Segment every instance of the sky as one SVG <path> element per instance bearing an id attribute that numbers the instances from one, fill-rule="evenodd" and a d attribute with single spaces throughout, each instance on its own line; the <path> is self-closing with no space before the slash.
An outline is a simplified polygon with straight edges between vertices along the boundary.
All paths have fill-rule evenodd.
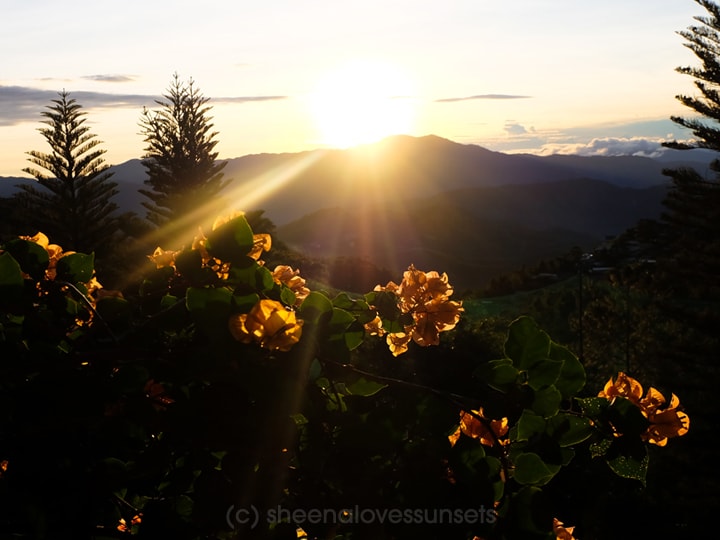
<path id="1" fill-rule="evenodd" d="M 365 144 L 392 134 L 434 135 L 503 152 L 653 155 L 662 140 L 688 138 L 688 134 L 668 120 L 671 115 L 690 115 L 674 96 L 693 93 L 692 79 L 675 71 L 678 66 L 699 65 L 679 34 L 705 12 L 692 0 L 387 0 L 342 0 L 186 1 L 124 0 L 121 4 L 81 0 L 0 0 L 0 176 L 26 176 L 27 151 L 50 151 L 40 132 L 42 112 L 63 89 L 84 108 L 86 124 L 102 143 L 107 163 L 116 164 L 142 156 L 145 146 L 139 123 L 143 107 L 154 108 L 177 72 L 182 81 L 191 80 L 210 103 L 220 158 Z"/>

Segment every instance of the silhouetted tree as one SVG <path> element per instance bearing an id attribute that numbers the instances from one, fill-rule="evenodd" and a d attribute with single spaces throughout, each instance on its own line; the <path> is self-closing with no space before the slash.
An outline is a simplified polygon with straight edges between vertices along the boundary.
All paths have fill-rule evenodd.
<path id="1" fill-rule="evenodd" d="M 28 161 L 50 173 L 46 174 L 39 169 L 28 167 L 22 170 L 37 179 L 38 186 L 19 185 L 20 190 L 13 199 L 23 213 L 25 223 L 31 227 L 48 235 L 51 241 L 60 245 L 65 249 L 86 252 L 104 252 L 112 247 L 110 240 L 117 230 L 116 205 L 111 200 L 116 193 L 117 183 L 108 180 L 113 176 L 102 156 L 106 151 L 98 147 L 101 143 L 85 124 L 85 112 L 81 111 L 81 106 L 63 90 L 42 115 L 47 119 L 41 122 L 49 126 L 38 129 L 51 148 L 51 154 L 30 150 Z"/>
<path id="2" fill-rule="evenodd" d="M 672 277 L 672 287 L 704 301 L 720 300 L 720 176 L 720 162 L 716 159 L 711 165 L 709 175 L 703 175 L 691 168 L 668 169 L 664 173 L 672 179 L 672 186 L 664 201 L 665 211 L 663 221 L 668 227 L 668 250 L 665 267 Z M 705 148 L 720 152 L 720 30 L 720 6 L 708 0 L 694 0 L 706 10 L 708 15 L 695 17 L 697 23 L 678 33 L 686 40 L 685 44 L 697 57 L 701 63 L 700 67 L 679 67 L 678 72 L 694 77 L 698 95 L 693 96 L 679 95 L 677 99 L 698 114 L 688 118 L 676 116 L 670 117 L 677 124 L 691 130 L 697 139 L 691 144 L 672 142 L 666 146 L 680 149 L 695 148 Z"/>
<path id="3" fill-rule="evenodd" d="M 695 439 L 684 447 L 684 455 L 668 455 L 666 469 L 684 470 L 683 481 L 674 483 L 673 500 L 683 501 L 676 511 L 686 513 L 688 522 L 711 522 L 720 507 L 716 481 L 720 470 L 712 450 L 718 443 L 715 421 L 720 410 L 716 400 L 714 384 L 720 374 L 720 341 L 717 330 L 720 320 L 720 175 L 720 162 L 717 158 L 711 165 L 709 172 L 702 174 L 688 167 L 664 171 L 673 181 L 664 203 L 666 210 L 662 218 L 666 228 L 660 241 L 664 252 L 658 259 L 658 275 L 654 293 L 655 302 L 661 303 L 665 326 L 658 334 L 659 345 L 653 359 L 662 367 L 659 385 L 676 383 L 676 393 L 687 395 L 684 406 L 697 412 L 694 418 Z M 675 148 L 704 148 L 720 152 L 720 6 L 708 0 L 694 0 L 707 11 L 707 15 L 695 17 L 696 24 L 679 33 L 700 62 L 700 67 L 681 67 L 676 71 L 693 77 L 697 92 L 694 96 L 681 95 L 676 98 L 694 113 L 689 117 L 672 116 L 672 121 L 691 130 L 697 140 L 690 144 L 673 142 L 666 145 Z"/>
<path id="4" fill-rule="evenodd" d="M 160 110 L 143 109 L 140 125 L 147 144 L 143 164 L 149 177 L 144 183 L 150 188 L 139 191 L 151 200 L 142 203 L 147 210 L 147 220 L 160 227 L 196 211 L 194 222 L 217 211 L 219 204 L 218 195 L 227 183 L 222 171 L 227 162 L 217 162 L 218 153 L 214 151 L 217 132 L 211 131 L 213 125 L 208 114 L 211 108 L 206 104 L 209 100 L 198 91 L 192 79 L 185 83 L 175 74 L 163 100 L 156 100 Z"/>

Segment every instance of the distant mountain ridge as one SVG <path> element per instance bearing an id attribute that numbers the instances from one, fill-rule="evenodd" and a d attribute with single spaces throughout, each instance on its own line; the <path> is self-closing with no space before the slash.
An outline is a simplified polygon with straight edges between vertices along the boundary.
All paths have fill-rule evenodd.
<path id="1" fill-rule="evenodd" d="M 703 174 L 714 155 L 700 151 L 669 151 L 659 159 L 625 156 L 613 157 L 558 155 L 503 154 L 474 145 L 459 144 L 436 136 L 419 137 L 395 136 L 376 143 L 345 150 L 319 150 L 296 153 L 249 155 L 228 160 L 224 175 L 232 180 L 223 193 L 230 209 L 261 210 L 278 225 L 278 237 L 303 253 L 316 256 L 359 256 L 399 273 L 410 264 L 427 265 L 450 272 L 465 286 L 477 285 L 496 274 L 542 258 L 567 252 L 573 245 L 589 249 L 609 235 L 619 234 L 642 218 L 658 218 L 669 181 L 662 169 L 693 166 Z M 144 215 L 143 198 L 138 192 L 146 177 L 140 160 L 134 159 L 112 168 L 120 192 L 115 201 L 121 209 Z M 9 196 L 15 183 L 34 180 L 0 178 L 0 196 Z"/>
<path id="2" fill-rule="evenodd" d="M 705 169 L 710 157 L 698 157 L 698 151 L 685 152 L 669 151 L 662 160 L 643 157 L 619 156 L 614 157 L 558 155 L 505 154 L 488 150 L 480 146 L 460 144 L 435 136 L 416 137 L 394 136 L 379 142 L 345 150 L 318 150 L 295 153 L 269 154 L 255 154 L 226 160 L 225 176 L 232 180 L 226 192 L 230 206 L 248 210 L 261 209 L 278 224 L 285 224 L 315 210 L 339 205 L 366 196 L 369 189 L 384 193 L 387 199 L 422 197 L 447 191 L 510 184 L 532 184 L 584 178 L 605 181 L 622 187 L 641 188 L 666 184 L 668 179 L 662 175 L 663 168 L 692 165 Z M 146 199 L 137 192 L 147 176 L 139 158 L 112 167 L 114 181 L 118 183 L 120 192 L 114 201 L 123 209 L 145 215 L 141 202 Z M 34 182 L 28 178 L 0 178 L 0 197 L 8 197 L 15 191 L 14 184 Z"/>

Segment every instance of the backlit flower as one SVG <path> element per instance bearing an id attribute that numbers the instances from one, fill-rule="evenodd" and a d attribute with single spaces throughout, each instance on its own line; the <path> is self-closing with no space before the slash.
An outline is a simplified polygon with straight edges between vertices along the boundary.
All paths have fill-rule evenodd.
<path id="1" fill-rule="evenodd" d="M 165 267 L 175 267 L 175 258 L 178 252 L 176 251 L 166 251 L 157 246 L 152 255 L 147 257 L 155 264 L 158 269 Z"/>
<path id="2" fill-rule="evenodd" d="M 299 305 L 309 295 L 310 291 L 306 284 L 306 280 L 299 275 L 299 270 L 293 270 L 289 265 L 277 265 L 272 273 L 273 279 L 276 283 L 284 285 L 294 292 L 296 298 L 295 305 Z"/>
<path id="3" fill-rule="evenodd" d="M 453 288 L 448 282 L 448 276 L 444 272 L 441 276 L 437 271 L 425 272 L 418 270 L 412 265 L 404 272 L 402 282 L 398 285 L 391 281 L 384 287 L 376 286 L 374 290 L 392 292 L 398 296 L 398 305 L 401 312 L 412 315 L 413 323 L 405 326 L 404 331 L 396 338 L 388 335 L 387 340 L 395 356 L 407 351 L 407 343 L 411 339 L 420 346 L 439 345 L 439 333 L 453 329 L 459 320 L 460 314 L 463 310 L 461 302 L 453 301 L 449 298 L 453 292 Z"/>
<path id="4" fill-rule="evenodd" d="M 573 533 L 575 527 L 565 527 L 563 523 L 556 518 L 553 518 L 553 532 L 556 536 L 556 540 L 575 540 Z"/>
<path id="5" fill-rule="evenodd" d="M 244 343 L 259 343 L 261 347 L 273 350 L 287 351 L 301 339 L 303 320 L 297 320 L 294 311 L 289 310 L 278 301 L 267 299 L 263 299 L 255 304 L 248 314 L 236 314 L 231 316 L 228 323 L 230 332 L 235 339 Z"/>
<path id="6" fill-rule="evenodd" d="M 456 431 L 448 437 L 450 442 L 453 447 L 459 438 L 461 433 L 472 438 L 478 438 L 480 443 L 487 446 L 493 446 L 497 440 L 507 434 L 508 430 L 508 418 L 504 417 L 499 420 L 486 419 L 482 408 L 471 413 L 460 411 L 460 423 Z M 486 420 L 485 422 L 481 421 L 478 416 Z"/>
<path id="7" fill-rule="evenodd" d="M 671 394 L 671 400 L 667 407 L 661 408 L 666 402 L 666 398 L 652 386 L 642 398 L 643 388 L 639 382 L 620 371 L 615 381 L 611 378 L 597 397 L 604 397 L 611 400 L 617 397 L 625 397 L 637 406 L 650 423 L 642 438 L 648 442 L 660 446 L 666 446 L 668 438 L 682 436 L 688 432 L 690 421 L 687 414 L 679 410 L 680 404 L 679 398 L 675 394 Z"/>

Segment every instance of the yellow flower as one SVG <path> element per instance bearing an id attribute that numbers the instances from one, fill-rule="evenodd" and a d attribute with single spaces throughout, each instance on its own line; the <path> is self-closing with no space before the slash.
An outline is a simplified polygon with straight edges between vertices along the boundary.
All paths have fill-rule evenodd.
<path id="1" fill-rule="evenodd" d="M 276 283 L 285 285 L 295 294 L 296 300 L 295 305 L 300 305 L 305 298 L 309 295 L 310 291 L 308 287 L 306 287 L 306 280 L 299 276 L 299 270 L 293 270 L 290 266 L 284 265 L 277 265 L 272 273 L 273 279 Z"/>
<path id="2" fill-rule="evenodd" d="M 262 299 L 246 314 L 236 314 L 231 316 L 229 322 L 229 329 L 234 339 L 246 343 L 257 342 L 262 347 L 272 350 L 288 351 L 295 344 L 299 341 L 302 334 L 302 320 L 297 320 L 295 312 L 287 309 L 278 301 L 267 299 Z"/>
<path id="3" fill-rule="evenodd" d="M 166 251 L 157 246 L 152 255 L 147 257 L 155 264 L 158 269 L 165 267 L 175 267 L 175 258 L 178 252 L 176 251 Z"/>
<path id="4" fill-rule="evenodd" d="M 374 319 L 364 325 L 365 330 L 368 334 L 373 336 L 378 335 L 376 336 L 381 336 L 385 335 L 385 331 L 382 327 L 382 319 L 377 314 Z"/>
<path id="5" fill-rule="evenodd" d="M 389 333 L 386 338 L 386 342 L 388 345 L 393 356 L 398 356 L 402 354 L 408 350 L 408 345 L 412 337 L 410 334 L 403 332 L 398 332 L 396 333 Z"/>
<path id="6" fill-rule="evenodd" d="M 444 272 L 441 276 L 437 271 L 421 272 L 412 265 L 404 272 L 402 282 L 398 285 L 391 281 L 384 287 L 376 286 L 374 290 L 391 292 L 397 295 L 399 300 L 399 307 L 402 313 L 412 315 L 413 324 L 405 326 L 404 331 L 396 338 L 388 336 L 387 340 L 395 357 L 407 350 L 407 342 L 411 339 L 420 346 L 439 345 L 439 333 L 453 329 L 459 320 L 460 314 L 463 310 L 461 302 L 453 301 L 449 299 L 453 292 L 453 288 L 448 282 L 448 276 Z"/>
<path id="7" fill-rule="evenodd" d="M 48 255 L 49 261 L 48 266 L 45 272 L 45 278 L 49 280 L 54 280 L 56 276 L 56 266 L 57 262 L 62 256 L 74 253 L 75 252 L 64 252 L 60 246 L 56 244 L 50 244 L 47 236 L 43 232 L 39 232 L 32 236 L 19 236 L 20 239 L 36 243 L 45 249 Z"/>
<path id="8" fill-rule="evenodd" d="M 460 423 L 456 431 L 451 435 L 448 438 L 452 446 L 457 442 L 461 433 L 472 438 L 478 438 L 480 443 L 487 446 L 491 446 L 508 432 L 508 418 L 504 417 L 499 420 L 494 420 L 486 419 L 483 409 L 481 408 L 471 413 L 460 411 Z M 492 430 L 492 433 L 486 424 L 478 419 L 477 416 L 487 420 Z"/>
<path id="9" fill-rule="evenodd" d="M 628 376 L 624 372 L 619 372 L 615 382 L 611 377 L 603 389 L 598 395 L 598 397 L 604 397 L 611 400 L 617 397 L 625 397 L 638 406 L 642 397 L 643 389 L 640 383 L 636 380 Z"/>
<path id="10" fill-rule="evenodd" d="M 556 518 L 553 518 L 553 532 L 556 536 L 556 540 L 575 540 L 573 533 L 575 527 L 565 527 L 563 523 Z"/>
<path id="11" fill-rule="evenodd" d="M 271 236 L 268 234 L 262 233 L 260 234 L 254 234 L 253 237 L 254 244 L 252 249 L 247 255 L 257 261 L 261 255 L 263 251 L 270 251 L 272 244 Z"/>
<path id="12" fill-rule="evenodd" d="M 679 399 L 675 394 L 671 394 L 671 400 L 668 406 L 663 409 L 660 408 L 667 402 L 665 398 L 656 388 L 650 387 L 645 396 L 642 398 L 643 390 L 642 385 L 636 380 L 620 371 L 615 381 L 611 378 L 597 397 L 604 397 L 611 400 L 617 397 L 625 397 L 637 406 L 648 420 L 650 424 L 646 431 L 642 436 L 643 440 L 658 446 L 666 446 L 668 438 L 682 436 L 689 431 L 690 420 L 687 414 L 679 410 L 680 403 Z"/>

